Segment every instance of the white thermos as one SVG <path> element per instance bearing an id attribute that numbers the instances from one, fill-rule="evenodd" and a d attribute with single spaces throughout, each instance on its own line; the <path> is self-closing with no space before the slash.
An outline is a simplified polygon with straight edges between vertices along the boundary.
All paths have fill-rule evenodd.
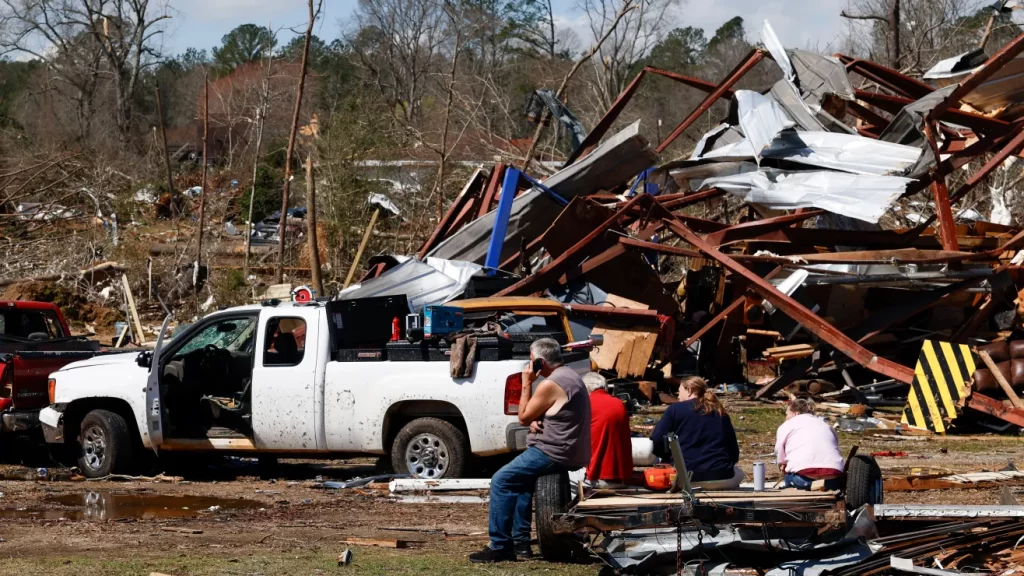
<path id="1" fill-rule="evenodd" d="M 757 491 L 765 491 L 765 462 L 758 461 L 753 463 L 753 468 L 754 490 Z"/>

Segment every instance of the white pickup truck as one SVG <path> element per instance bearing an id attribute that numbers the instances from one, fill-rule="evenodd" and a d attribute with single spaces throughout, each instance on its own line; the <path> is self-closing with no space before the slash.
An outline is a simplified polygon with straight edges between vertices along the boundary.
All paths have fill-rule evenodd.
<path id="1" fill-rule="evenodd" d="M 465 473 L 471 455 L 486 456 L 524 449 L 527 430 L 516 419 L 521 373 L 531 340 L 552 335 L 566 344 L 571 338 L 565 308 L 556 302 L 537 298 L 470 299 L 449 304 L 461 307 L 468 326 L 496 320 L 516 342 L 515 354 L 496 360 L 479 360 L 470 378 L 451 378 L 448 361 L 410 361 L 376 360 L 373 352 L 343 355 L 333 341 L 339 338 L 331 303 L 266 303 L 229 309 L 207 316 L 169 341 L 158 340 L 152 353 L 108 355 L 66 365 L 49 376 L 50 406 L 39 412 L 46 442 L 65 444 L 76 450 L 81 473 L 89 477 L 130 472 L 144 450 L 222 452 L 263 456 L 388 455 L 395 471 L 423 478 L 459 477 Z M 589 369 L 588 349 L 567 356 L 568 364 L 581 371 Z"/>

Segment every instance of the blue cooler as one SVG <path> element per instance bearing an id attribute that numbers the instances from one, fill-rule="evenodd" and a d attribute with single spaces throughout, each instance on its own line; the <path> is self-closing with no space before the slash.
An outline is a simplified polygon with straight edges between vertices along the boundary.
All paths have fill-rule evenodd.
<path id="1" fill-rule="evenodd" d="M 425 339 L 441 338 L 449 334 L 463 330 L 463 313 L 462 308 L 442 306 L 429 306 L 424 308 L 423 313 L 423 333 Z"/>

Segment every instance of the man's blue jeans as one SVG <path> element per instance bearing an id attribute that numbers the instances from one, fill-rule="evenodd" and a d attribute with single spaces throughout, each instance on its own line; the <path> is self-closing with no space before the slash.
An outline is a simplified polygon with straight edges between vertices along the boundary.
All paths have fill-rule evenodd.
<path id="1" fill-rule="evenodd" d="M 529 544 L 531 540 L 531 522 L 533 498 L 536 482 L 539 477 L 566 470 L 562 466 L 555 464 L 549 457 L 536 447 L 530 447 L 511 462 L 499 470 L 492 478 L 490 487 L 489 514 L 489 525 L 490 547 L 496 550 L 510 549 L 517 544 Z"/>

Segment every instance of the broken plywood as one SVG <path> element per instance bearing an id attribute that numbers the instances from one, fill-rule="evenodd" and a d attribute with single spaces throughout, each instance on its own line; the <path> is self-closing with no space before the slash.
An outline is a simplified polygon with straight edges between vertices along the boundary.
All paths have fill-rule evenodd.
<path id="1" fill-rule="evenodd" d="M 599 321 L 591 334 L 604 336 L 604 343 L 591 353 L 591 359 L 600 370 L 614 370 L 618 377 L 643 377 L 655 347 L 659 332 L 657 327 L 646 326 L 630 327 L 613 326 Z M 627 308 L 643 310 L 649 309 L 648 305 L 610 294 L 606 299 L 607 304 L 619 308 Z"/>
<path id="2" fill-rule="evenodd" d="M 912 476 L 889 478 L 884 481 L 884 491 L 913 491 L 957 489 L 983 489 L 1001 486 L 1012 486 L 1024 484 L 1024 472 L 1014 471 L 1002 471 L 998 472 L 983 472 L 943 475 Z"/>

